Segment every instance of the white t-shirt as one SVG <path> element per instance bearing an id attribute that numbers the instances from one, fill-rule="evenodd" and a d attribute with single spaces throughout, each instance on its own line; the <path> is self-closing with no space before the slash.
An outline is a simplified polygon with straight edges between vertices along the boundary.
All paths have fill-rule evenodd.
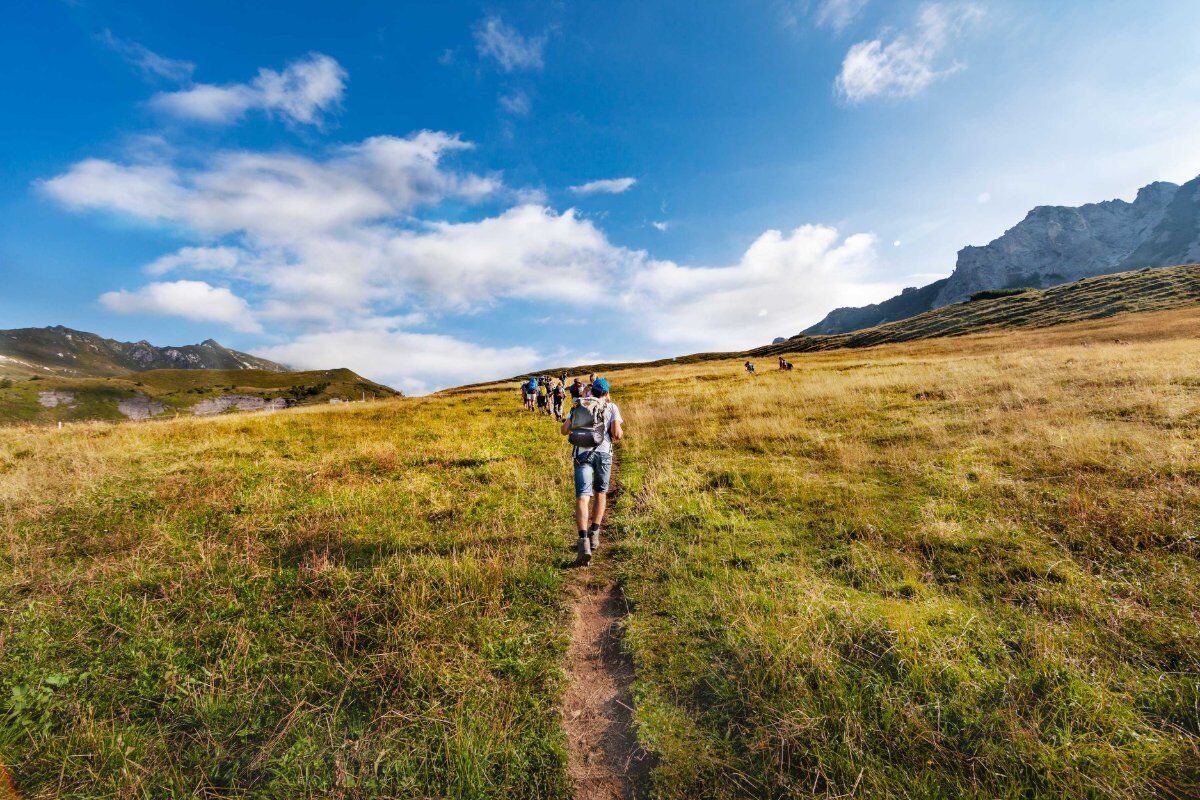
<path id="1" fill-rule="evenodd" d="M 613 446 L 611 435 L 613 423 L 618 423 L 623 424 L 623 418 L 619 408 L 616 403 L 610 400 L 606 404 L 604 413 L 605 415 L 605 420 L 603 441 L 594 448 L 585 448 L 575 447 L 576 455 L 580 452 L 612 452 Z"/>

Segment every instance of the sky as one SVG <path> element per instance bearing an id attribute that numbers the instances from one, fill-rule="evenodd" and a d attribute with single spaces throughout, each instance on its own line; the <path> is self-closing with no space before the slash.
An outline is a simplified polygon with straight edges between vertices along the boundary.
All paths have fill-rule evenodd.
<path id="1" fill-rule="evenodd" d="M 566 363 L 639 359 L 754 346 L 797 333 L 835 307 L 872 302 L 950 274 L 960 247 L 990 242 L 1036 206 L 1128 198 L 1151 180 L 1185 181 L 1200 174 L 1200 3 L 1034 2 L 1011 0 L 748 0 L 728 3 L 628 2 L 143 2 L 16 0 L 0 34 L 0 328 L 62 324 L 119 339 L 178 345 L 210 339 L 300 368 L 346 367 L 414 394 Z"/>

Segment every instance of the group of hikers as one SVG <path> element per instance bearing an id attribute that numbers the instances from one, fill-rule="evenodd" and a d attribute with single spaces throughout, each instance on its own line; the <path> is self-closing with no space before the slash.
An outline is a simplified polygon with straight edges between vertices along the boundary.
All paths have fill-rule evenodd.
<path id="1" fill-rule="evenodd" d="M 578 539 L 576 547 L 577 561 L 582 566 L 588 565 L 600 546 L 601 530 L 607 506 L 607 496 L 612 478 L 613 444 L 623 437 L 623 420 L 618 406 L 610 399 L 610 386 L 607 379 L 590 374 L 586 383 L 577 376 L 569 385 L 565 371 L 556 380 L 547 375 L 531 377 L 521 383 L 523 405 L 529 411 L 551 415 L 561 423 L 560 431 L 572 446 L 572 457 L 576 503 L 575 512 Z M 567 394 L 572 398 L 570 408 L 563 410 Z"/>
<path id="2" fill-rule="evenodd" d="M 790 371 L 794 369 L 794 365 L 782 356 L 778 356 L 778 369 L 781 371 Z M 756 367 L 753 361 L 747 360 L 744 364 L 744 368 L 749 375 L 756 375 Z"/>

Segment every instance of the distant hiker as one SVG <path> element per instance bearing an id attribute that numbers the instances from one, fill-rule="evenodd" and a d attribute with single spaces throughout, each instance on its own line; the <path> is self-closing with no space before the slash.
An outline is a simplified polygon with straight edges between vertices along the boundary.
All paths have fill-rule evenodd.
<path id="1" fill-rule="evenodd" d="M 554 386 L 551 392 L 552 413 L 558 421 L 562 421 L 563 417 L 563 408 L 566 392 L 563 381 L 559 381 Z"/>
<path id="2" fill-rule="evenodd" d="M 545 380 L 541 378 L 538 382 L 536 391 L 537 395 L 537 406 L 538 410 L 548 414 L 549 408 L 549 391 Z"/>
<path id="3" fill-rule="evenodd" d="M 591 385 L 591 396 L 576 401 L 561 426 L 561 431 L 573 446 L 574 479 L 576 498 L 576 525 L 578 532 L 577 554 L 580 565 L 587 565 L 598 548 L 612 469 L 613 443 L 623 437 L 623 421 L 619 408 L 609 397 L 610 386 L 606 379 L 598 378 Z"/>
<path id="4" fill-rule="evenodd" d="M 525 408 L 530 411 L 534 411 L 534 401 L 537 389 L 538 383 L 536 378 L 532 377 L 525 382 L 523 389 Z"/>
<path id="5" fill-rule="evenodd" d="M 780 355 L 778 359 L 779 363 L 779 370 L 784 371 L 789 371 L 793 369 L 793 364 Z"/>
<path id="6" fill-rule="evenodd" d="M 583 397 L 593 397 L 593 385 L 596 379 L 595 374 L 590 372 L 587 382 L 584 386 L 583 391 Z"/>
<path id="7" fill-rule="evenodd" d="M 753 362 L 747 360 L 744 365 L 746 372 L 751 375 L 755 375 L 755 366 Z"/>
<path id="8" fill-rule="evenodd" d="M 560 384 L 565 387 L 567 384 L 567 373 L 564 371 L 560 373 L 559 380 Z"/>
<path id="9" fill-rule="evenodd" d="M 578 400 L 584 396 L 585 388 L 580 378 L 576 377 L 568 389 L 573 400 Z"/>

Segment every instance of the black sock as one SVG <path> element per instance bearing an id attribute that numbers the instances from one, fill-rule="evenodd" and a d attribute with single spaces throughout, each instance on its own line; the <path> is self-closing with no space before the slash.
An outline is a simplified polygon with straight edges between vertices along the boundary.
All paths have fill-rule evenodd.
<path id="1" fill-rule="evenodd" d="M 592 523 L 590 526 L 589 531 L 598 531 L 600 527 L 600 523 Z"/>
<path id="2" fill-rule="evenodd" d="M 585 530 L 580 530 L 579 533 L 579 537 L 584 539 L 587 535 L 587 531 Z"/>

